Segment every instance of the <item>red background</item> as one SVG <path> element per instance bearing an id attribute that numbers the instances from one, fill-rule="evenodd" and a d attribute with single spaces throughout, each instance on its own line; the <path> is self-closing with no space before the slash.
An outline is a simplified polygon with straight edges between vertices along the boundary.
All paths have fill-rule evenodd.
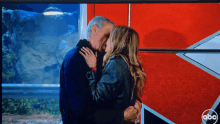
<path id="1" fill-rule="evenodd" d="M 143 103 L 175 123 L 180 124 L 193 124 L 202 123 L 201 116 L 203 111 L 212 107 L 220 94 L 220 80 L 181 58 L 174 53 L 140 53 L 144 69 L 147 75 L 143 96 L 141 98 Z M 139 33 L 140 37 L 140 48 L 172 48 L 176 49 L 179 48 L 184 49 L 216 32 L 220 30 L 220 3 L 178 3 L 150 4 L 144 3 L 146 4 L 131 4 L 131 27 Z M 88 23 L 94 16 L 100 15 L 108 18 L 116 23 L 116 25 L 124 25 L 128 26 L 128 4 L 87 4 Z"/>

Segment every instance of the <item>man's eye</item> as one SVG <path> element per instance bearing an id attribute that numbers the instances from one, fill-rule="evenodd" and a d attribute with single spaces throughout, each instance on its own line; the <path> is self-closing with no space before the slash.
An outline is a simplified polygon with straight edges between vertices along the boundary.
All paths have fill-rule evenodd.
<path id="1" fill-rule="evenodd" d="M 103 47 L 104 50 L 106 48 L 106 44 L 104 44 Z"/>
<path id="2" fill-rule="evenodd" d="M 108 39 L 110 35 L 111 34 L 107 34 L 104 36 Z"/>

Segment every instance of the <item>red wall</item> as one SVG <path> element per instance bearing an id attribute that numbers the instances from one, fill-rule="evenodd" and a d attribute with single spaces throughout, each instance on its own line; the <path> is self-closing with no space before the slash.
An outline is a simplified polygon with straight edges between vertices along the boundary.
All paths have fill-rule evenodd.
<path id="1" fill-rule="evenodd" d="M 147 75 L 147 80 L 145 84 L 144 93 L 142 99 L 143 103 L 177 124 L 193 124 L 202 122 L 201 117 L 203 111 L 212 107 L 220 94 L 220 80 L 211 75 L 190 63 L 184 60 L 173 53 L 140 53 L 145 71 Z M 220 30 L 220 3 L 173 3 L 171 4 L 167 3 L 165 4 L 131 4 L 131 27 L 135 29 L 140 35 L 140 48 L 186 48 L 199 41 Z M 113 21 L 118 25 L 128 25 L 128 4 L 94 4 L 92 5 L 88 5 L 88 21 L 92 19 L 94 16 L 99 15 L 106 17 Z M 89 11 L 94 13 L 90 16 Z"/>
<path id="2" fill-rule="evenodd" d="M 87 11 L 88 19 L 87 17 L 88 22 L 95 16 L 102 16 L 107 18 L 116 23 L 116 25 L 123 25 L 128 26 L 128 4 L 87 4 Z"/>
<path id="3" fill-rule="evenodd" d="M 140 48 L 186 48 L 195 43 L 216 32 L 220 30 L 220 3 L 180 3 L 182 4 L 176 3 L 169 3 L 167 4 L 131 4 L 131 27 L 135 29 L 139 34 L 141 43 Z"/>
<path id="4" fill-rule="evenodd" d="M 172 121 L 177 124 L 195 124 L 202 123 L 201 116 L 204 110 L 211 108 L 217 99 L 220 94 L 220 80 L 211 75 L 197 67 L 186 61 L 176 55 L 172 53 L 140 53 L 145 71 L 147 74 L 147 82 L 146 80 L 143 96 L 141 99 L 144 104 L 153 109 Z"/>

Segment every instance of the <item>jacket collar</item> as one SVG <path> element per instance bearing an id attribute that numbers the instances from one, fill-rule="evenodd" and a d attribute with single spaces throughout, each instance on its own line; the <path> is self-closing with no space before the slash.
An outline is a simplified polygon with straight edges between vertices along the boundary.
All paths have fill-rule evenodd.
<path id="1" fill-rule="evenodd" d="M 79 47 L 80 50 L 82 47 L 87 47 L 93 51 L 95 53 L 96 50 L 93 48 L 89 41 L 85 39 L 81 39 L 76 46 Z"/>
<path id="2" fill-rule="evenodd" d="M 81 39 L 76 46 L 80 49 L 83 47 L 87 47 L 93 51 L 95 53 L 96 51 L 98 55 L 97 62 L 97 69 L 101 69 L 102 68 L 103 58 L 105 54 L 105 52 L 99 52 L 99 51 L 94 49 L 88 40 L 85 39 Z"/>

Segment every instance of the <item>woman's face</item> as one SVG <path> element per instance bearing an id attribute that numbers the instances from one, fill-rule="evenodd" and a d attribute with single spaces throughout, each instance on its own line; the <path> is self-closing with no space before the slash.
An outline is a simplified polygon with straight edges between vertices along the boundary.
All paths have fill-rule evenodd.
<path id="1" fill-rule="evenodd" d="M 105 53 L 106 52 L 107 54 L 110 50 L 111 42 L 110 43 L 110 39 L 109 37 L 106 43 Z"/>

